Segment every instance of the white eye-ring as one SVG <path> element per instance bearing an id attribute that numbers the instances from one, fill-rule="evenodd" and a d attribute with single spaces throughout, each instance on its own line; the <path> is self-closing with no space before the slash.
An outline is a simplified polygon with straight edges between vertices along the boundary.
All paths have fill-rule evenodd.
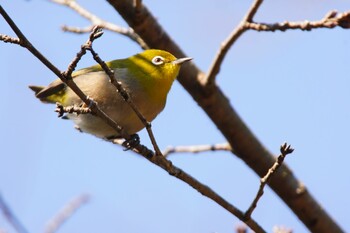
<path id="1" fill-rule="evenodd" d="M 160 56 L 156 56 L 152 59 L 152 63 L 155 65 L 160 65 L 164 63 L 164 58 Z"/>

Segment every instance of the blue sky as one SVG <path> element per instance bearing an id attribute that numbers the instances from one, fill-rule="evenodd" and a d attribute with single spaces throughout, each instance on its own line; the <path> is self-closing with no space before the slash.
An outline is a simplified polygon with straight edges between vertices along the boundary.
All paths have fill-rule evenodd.
<path id="1" fill-rule="evenodd" d="M 91 194 L 91 201 L 80 209 L 62 228 L 60 232 L 214 232 L 233 232 L 239 221 L 225 210 L 184 183 L 170 176 L 141 157 L 89 135 L 76 132 L 71 122 L 58 119 L 53 106 L 41 104 L 26 86 L 33 84 L 47 84 L 55 79 L 52 73 L 24 49 L 14 45 L 0 43 L 0 66 L 2 79 L 0 126 L 0 192 L 17 216 L 30 232 L 42 232 L 47 221 L 68 201 L 79 194 L 86 193 Z M 296 149 L 285 161 L 309 190 L 345 231 L 350 231 L 348 215 L 350 189 L 348 165 L 350 158 L 347 148 L 350 128 L 349 92 L 349 73 L 350 31 L 342 29 L 321 29 L 310 32 L 293 31 L 270 33 L 246 32 L 231 49 L 216 80 L 235 108 L 250 128 L 271 152 L 278 153 L 280 144 L 286 141 Z M 207 70 L 220 44 L 240 21 L 250 4 L 246 1 L 148 1 L 144 2 L 174 39 L 202 70 Z M 60 26 L 64 24 L 83 27 L 90 24 L 70 9 L 45 1 L 27 1 L 13 0 L 0 2 L 31 42 L 60 69 L 65 69 L 88 36 L 61 32 Z M 199 154 L 178 154 L 170 157 L 173 163 L 211 187 L 233 204 L 244 210 L 248 207 L 259 185 L 259 178 L 239 159 L 227 152 L 210 152 Z M 153 123 L 153 129 L 160 147 L 164 149 L 168 146 L 218 143 L 224 141 L 223 137 L 189 95 L 179 84 L 175 83 L 169 95 L 166 108 Z M 321 19 L 329 10 L 350 11 L 349 1 L 302 1 L 268 1 L 262 5 L 256 16 L 256 21 L 273 22 Z M 308 231 L 279 198 L 268 187 L 253 216 L 268 232 L 276 225 L 283 225 L 298 232 Z M 103 36 L 95 42 L 94 47 L 104 60 L 127 57 L 141 51 L 137 45 L 126 38 L 106 31 Z M 84 7 L 105 19 L 119 25 L 127 25 L 106 1 L 80 1 Z M 15 231 L 0 214 L 0 230 Z M 79 64 L 80 68 L 94 64 L 92 57 L 87 54 Z M 0 33 L 15 35 L 1 18 L 0 23 Z M 146 132 L 140 132 L 142 144 L 150 145 Z"/>

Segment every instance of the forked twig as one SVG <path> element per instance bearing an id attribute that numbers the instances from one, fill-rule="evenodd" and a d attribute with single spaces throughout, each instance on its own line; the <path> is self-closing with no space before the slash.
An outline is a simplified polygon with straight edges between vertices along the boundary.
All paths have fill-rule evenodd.
<path id="1" fill-rule="evenodd" d="M 292 22 L 286 21 L 281 23 L 277 23 L 271 24 L 251 22 L 247 22 L 245 26 L 249 29 L 259 31 L 271 31 L 269 32 L 280 31 L 293 30 L 297 29 L 305 31 L 309 31 L 313 29 L 324 28 L 329 28 L 341 27 L 346 29 L 350 28 L 350 11 L 339 13 L 333 10 L 327 13 L 323 19 L 316 21 L 308 21 L 306 20 L 302 22 Z"/>
<path id="2" fill-rule="evenodd" d="M 248 30 L 264 31 L 268 31 L 272 32 L 277 31 L 283 31 L 296 29 L 308 31 L 319 28 L 334 28 L 338 26 L 346 29 L 350 28 L 350 11 L 339 13 L 336 11 L 331 11 L 326 14 L 324 18 L 318 21 L 289 22 L 287 21 L 280 23 L 269 24 L 263 23 L 258 23 L 253 21 L 253 18 L 261 4 L 264 0 L 255 0 L 248 11 L 246 15 L 240 23 L 231 33 L 228 37 L 221 45 L 210 67 L 205 80 L 205 84 L 210 85 L 214 83 L 216 77 L 220 70 L 221 65 L 228 51 L 235 42 L 242 34 Z"/>
<path id="3" fill-rule="evenodd" d="M 292 153 L 294 150 L 291 146 L 286 143 L 284 143 L 280 148 L 280 153 L 281 153 L 276 160 L 276 161 L 268 171 L 266 175 L 262 178 L 260 180 L 260 184 L 259 189 L 256 195 L 256 196 L 248 209 L 245 213 L 244 215 L 246 219 L 250 219 L 251 215 L 256 207 L 259 200 L 262 196 L 264 192 L 264 188 L 268 183 L 272 176 L 275 172 L 282 164 L 284 160 L 284 159 L 287 155 Z"/>
<path id="4" fill-rule="evenodd" d="M 255 0 L 252 4 L 250 8 L 244 18 L 241 22 L 231 33 L 228 37 L 221 45 L 207 73 L 205 83 L 206 81 L 206 85 L 210 85 L 214 83 L 216 77 L 220 70 L 221 65 L 229 49 L 238 38 L 248 29 L 245 25 L 248 22 L 252 21 L 254 16 L 256 13 L 263 0 Z"/>
<path id="5" fill-rule="evenodd" d="M 84 28 L 70 27 L 66 25 L 62 26 L 62 30 L 75 33 L 86 33 L 91 32 L 94 27 L 97 26 L 104 29 L 115 32 L 122 35 L 126 36 L 140 45 L 144 49 L 149 49 L 149 47 L 143 40 L 140 36 L 136 34 L 132 28 L 125 28 L 112 23 L 106 21 L 93 14 L 86 9 L 81 6 L 74 0 L 50 0 L 51 2 L 62 5 L 66 6 L 73 10 L 88 20 L 92 23 L 92 25 Z M 141 1 L 137 1 L 137 7 L 140 7 Z"/>

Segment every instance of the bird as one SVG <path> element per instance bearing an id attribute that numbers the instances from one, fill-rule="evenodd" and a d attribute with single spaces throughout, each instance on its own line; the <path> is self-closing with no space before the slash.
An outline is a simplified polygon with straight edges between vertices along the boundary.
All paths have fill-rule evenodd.
<path id="1" fill-rule="evenodd" d="M 167 51 L 154 49 L 150 49 L 124 59 L 119 59 L 106 62 L 106 64 L 114 73 L 114 77 L 118 80 L 129 95 L 131 100 L 139 111 L 148 122 L 154 120 L 159 113 L 164 109 L 169 91 L 180 70 L 182 64 L 191 60 L 191 57 L 177 58 Z M 96 102 L 98 107 L 120 126 L 124 129 L 127 134 L 132 135 L 142 130 L 145 126 L 130 106 L 121 96 L 117 91 L 116 87 L 111 83 L 109 77 L 99 64 L 78 70 L 72 73 L 73 80 L 84 93 L 87 96 Z M 32 85 L 28 87 L 35 92 L 35 96 L 44 103 L 58 103 L 64 107 L 71 106 L 84 106 L 83 101 L 63 82 L 59 79 L 57 79 L 47 86 L 36 86 Z M 90 114 L 85 114 L 67 113 L 64 118 L 72 120 L 80 131 L 91 134 L 99 138 L 109 139 L 121 137 L 120 133 L 114 129 L 97 116 Z"/>

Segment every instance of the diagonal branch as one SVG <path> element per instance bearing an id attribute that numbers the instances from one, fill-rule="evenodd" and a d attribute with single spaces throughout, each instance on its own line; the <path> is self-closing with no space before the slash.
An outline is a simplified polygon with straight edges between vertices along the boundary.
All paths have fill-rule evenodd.
<path id="1" fill-rule="evenodd" d="M 8 220 L 18 233 L 28 233 L 28 232 L 25 228 L 20 222 L 15 215 L 11 210 L 10 208 L 6 203 L 1 194 L 0 195 L 0 209 L 3 213 L 3 214 L 7 220 Z"/>
<path id="2" fill-rule="evenodd" d="M 212 85 L 215 81 L 215 79 L 220 70 L 221 65 L 226 55 L 230 48 L 235 42 L 248 28 L 245 26 L 247 22 L 252 22 L 253 18 L 261 4 L 262 4 L 263 0 L 255 0 L 251 6 L 247 13 L 241 22 L 231 33 L 228 37 L 221 45 L 207 73 L 207 74 L 205 82 L 207 85 Z"/>
<path id="3" fill-rule="evenodd" d="M 132 28 L 125 28 L 112 23 L 106 21 L 93 14 L 81 6 L 74 0 L 49 0 L 52 2 L 57 4 L 66 6 L 71 9 L 73 10 L 83 17 L 90 21 L 92 24 L 91 26 L 81 29 L 74 27 L 65 26 L 67 25 L 62 26 L 62 30 L 77 33 L 82 33 L 91 32 L 95 25 L 96 26 L 126 36 L 137 43 L 144 49 L 149 49 L 148 45 L 144 42 L 140 36 L 136 34 Z"/>
<path id="4" fill-rule="evenodd" d="M 251 215 L 256 207 L 259 200 L 262 196 L 264 192 L 264 188 L 268 183 L 272 176 L 276 171 L 282 164 L 284 160 L 284 159 L 287 155 L 292 153 L 295 150 L 285 143 L 279 148 L 281 153 L 278 157 L 276 161 L 273 165 L 268 171 L 266 175 L 260 180 L 260 186 L 256 195 L 256 196 L 248 209 L 245 213 L 244 215 L 246 219 L 250 219 Z"/>
<path id="5" fill-rule="evenodd" d="M 86 194 L 82 194 L 74 198 L 64 205 L 62 209 L 58 212 L 50 219 L 46 225 L 44 233 L 53 233 L 57 232 L 60 227 L 80 208 L 90 200 L 90 196 Z"/>
<path id="6" fill-rule="evenodd" d="M 133 102 L 131 98 L 129 93 L 123 88 L 121 83 L 116 79 L 114 74 L 109 68 L 106 63 L 102 60 L 92 47 L 91 43 L 88 49 L 92 54 L 95 61 L 102 67 L 105 72 L 109 77 L 110 81 L 116 88 L 118 92 L 124 100 L 126 102 L 127 102 L 132 109 L 141 121 L 145 127 L 147 131 L 152 144 L 156 153 L 156 155 L 162 155 L 162 154 L 157 143 L 151 127 L 151 123 L 146 120 L 145 118 L 138 109 L 136 105 Z M 99 29 L 97 25 L 93 30 L 93 32 Z"/>

